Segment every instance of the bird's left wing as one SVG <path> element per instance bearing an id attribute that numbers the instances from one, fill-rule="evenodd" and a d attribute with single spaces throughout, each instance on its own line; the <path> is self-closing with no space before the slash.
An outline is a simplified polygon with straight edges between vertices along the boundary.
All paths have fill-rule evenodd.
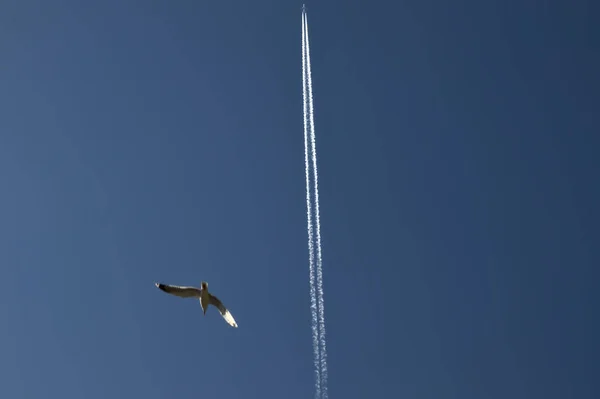
<path id="1" fill-rule="evenodd" d="M 167 293 L 184 298 L 195 297 L 195 298 L 200 297 L 200 289 L 194 287 L 178 286 L 159 283 L 155 283 L 156 287 Z"/>
<path id="2" fill-rule="evenodd" d="M 210 295 L 210 304 L 211 304 L 218 308 L 218 309 L 225 321 L 233 327 L 237 328 L 238 326 L 235 320 L 229 311 L 217 297 L 211 294 Z"/>

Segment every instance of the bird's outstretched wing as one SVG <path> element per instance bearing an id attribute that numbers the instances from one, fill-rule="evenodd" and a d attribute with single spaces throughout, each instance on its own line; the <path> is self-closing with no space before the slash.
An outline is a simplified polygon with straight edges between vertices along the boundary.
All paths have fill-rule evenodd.
<path id="1" fill-rule="evenodd" d="M 211 294 L 210 295 L 210 304 L 211 304 L 218 308 L 219 311 L 227 323 L 233 327 L 237 328 L 238 326 L 235 320 L 229 311 L 217 297 Z"/>
<path id="2" fill-rule="evenodd" d="M 159 283 L 155 283 L 156 287 L 167 293 L 177 296 L 185 298 L 193 297 L 196 298 L 200 297 L 201 290 L 195 287 L 178 286 Z"/>

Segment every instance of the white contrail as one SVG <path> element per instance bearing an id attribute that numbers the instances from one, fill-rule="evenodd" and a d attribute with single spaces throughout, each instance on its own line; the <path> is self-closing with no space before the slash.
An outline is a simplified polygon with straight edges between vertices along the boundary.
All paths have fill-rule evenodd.
<path id="1" fill-rule="evenodd" d="M 317 311 L 317 299 L 315 285 L 315 272 L 314 257 L 313 234 L 310 186 L 309 178 L 308 141 L 308 122 L 307 107 L 308 103 L 307 99 L 306 68 L 306 48 L 305 25 L 304 21 L 305 17 L 303 12 L 302 19 L 302 72 L 303 94 L 304 132 L 305 160 L 306 190 L 307 222 L 309 257 L 310 298 L 311 302 L 311 314 L 312 318 L 311 323 L 313 345 L 315 373 L 315 397 L 319 399 L 321 395 L 320 355 L 319 350 L 318 332 Z"/>
<path id="2" fill-rule="evenodd" d="M 316 224 L 317 264 L 316 270 L 317 274 L 318 311 L 319 321 L 319 330 L 321 378 L 320 382 L 323 399 L 327 399 L 328 395 L 327 388 L 327 380 L 328 376 L 327 363 L 326 338 L 324 307 L 323 278 L 322 277 L 322 258 L 320 228 L 319 196 L 318 187 L 318 175 L 314 121 L 314 113 L 311 70 L 310 51 L 307 17 L 305 13 L 304 18 L 305 52 L 306 54 L 306 74 L 307 80 L 311 143 L 314 184 L 314 193 Z"/>

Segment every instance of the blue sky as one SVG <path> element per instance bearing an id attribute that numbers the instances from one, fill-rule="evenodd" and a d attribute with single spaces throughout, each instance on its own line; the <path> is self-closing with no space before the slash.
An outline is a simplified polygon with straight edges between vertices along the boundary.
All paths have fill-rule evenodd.
<path id="1" fill-rule="evenodd" d="M 219 398 L 308 398 L 313 396 L 301 96 L 301 2 L 279 1 L 226 2 L 109 0 L 100 2 L 3 1 L 0 16 L 0 266 L 4 290 L 0 291 L 0 380 L 3 393 L 11 398 L 153 398 L 201 396 Z M 330 398 L 597 398 L 598 276 L 599 172 L 600 35 L 592 17 L 599 7 L 594 2 L 418 1 L 395 2 L 308 2 L 319 170 Z M 240 327 L 231 329 L 212 308 L 203 318 L 198 302 L 167 296 L 154 287 L 154 281 L 197 286 L 203 279 L 231 310 Z"/>

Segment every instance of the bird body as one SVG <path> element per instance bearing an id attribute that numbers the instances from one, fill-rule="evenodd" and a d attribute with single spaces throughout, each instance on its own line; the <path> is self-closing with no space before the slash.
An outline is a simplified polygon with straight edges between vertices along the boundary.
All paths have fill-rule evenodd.
<path id="1" fill-rule="evenodd" d="M 208 290 L 208 283 L 203 281 L 201 284 L 201 288 L 155 283 L 156 287 L 167 293 L 184 298 L 198 298 L 204 315 L 205 315 L 209 305 L 215 306 L 219 311 L 226 322 L 233 327 L 237 328 L 238 326 L 235 320 L 229 311 L 217 297 L 211 294 Z"/>
<path id="2" fill-rule="evenodd" d="M 200 299 L 200 304 L 204 314 L 205 316 L 208 307 L 210 303 L 210 294 L 208 291 L 207 285 L 204 281 L 201 286 Z"/>

